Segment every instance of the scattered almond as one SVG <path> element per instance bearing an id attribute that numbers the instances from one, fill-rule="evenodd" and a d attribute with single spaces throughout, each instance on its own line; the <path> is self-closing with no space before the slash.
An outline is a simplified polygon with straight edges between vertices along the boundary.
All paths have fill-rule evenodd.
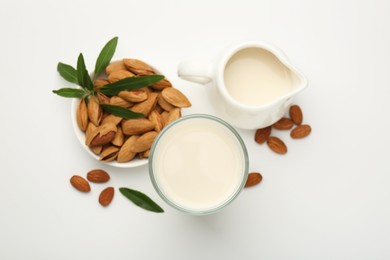
<path id="1" fill-rule="evenodd" d="M 270 126 L 265 128 L 259 129 L 257 130 L 255 134 L 255 141 L 260 144 L 266 142 L 271 133 L 271 128 Z"/>
<path id="2" fill-rule="evenodd" d="M 104 183 L 108 181 L 109 181 L 110 177 L 108 173 L 105 171 L 101 169 L 95 169 L 93 170 L 92 170 L 87 173 L 87 177 L 88 181 L 96 183 Z"/>
<path id="3" fill-rule="evenodd" d="M 295 139 L 303 138 L 307 136 L 311 133 L 311 127 L 309 125 L 305 124 L 306 125 L 300 125 L 295 128 L 290 132 L 290 136 Z"/>
<path id="4" fill-rule="evenodd" d="M 114 188 L 112 187 L 107 187 L 100 193 L 99 198 L 99 203 L 103 206 L 107 206 L 112 202 L 114 195 Z"/>
<path id="5" fill-rule="evenodd" d="M 303 120 L 303 116 L 301 108 L 297 105 L 292 105 L 289 110 L 289 113 L 290 117 L 292 120 L 296 125 L 301 125 Z"/>
<path id="6" fill-rule="evenodd" d="M 273 136 L 270 136 L 267 141 L 267 143 L 271 150 L 272 150 L 276 153 L 281 154 L 286 154 L 287 152 L 287 147 L 283 141 L 277 137 Z"/>
<path id="7" fill-rule="evenodd" d="M 251 172 L 253 173 L 249 173 L 248 176 L 245 186 L 245 188 L 257 185 L 258 184 L 262 181 L 262 175 L 260 173 L 256 172 Z"/>
<path id="8" fill-rule="evenodd" d="M 91 189 L 89 184 L 83 177 L 76 175 L 75 175 L 71 177 L 70 182 L 71 183 L 73 187 L 82 192 L 89 192 Z"/>
<path id="9" fill-rule="evenodd" d="M 280 130 L 288 130 L 292 128 L 293 126 L 293 121 L 291 119 L 284 117 L 272 125 L 273 128 Z"/>

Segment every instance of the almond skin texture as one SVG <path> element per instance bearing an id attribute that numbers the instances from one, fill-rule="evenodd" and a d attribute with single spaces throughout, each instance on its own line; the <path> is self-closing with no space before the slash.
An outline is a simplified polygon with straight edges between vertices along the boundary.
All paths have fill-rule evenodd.
<path id="1" fill-rule="evenodd" d="M 92 170 L 87 173 L 87 177 L 88 181 L 96 183 L 103 183 L 107 182 L 110 178 L 109 174 L 105 171 L 100 169 L 96 169 Z"/>
<path id="2" fill-rule="evenodd" d="M 273 124 L 273 128 L 280 130 L 288 130 L 292 128 L 293 126 L 293 121 L 291 119 L 284 117 L 285 118 L 281 118 L 280 120 Z"/>
<path id="3" fill-rule="evenodd" d="M 150 132 L 144 134 L 137 139 L 134 143 L 130 150 L 135 153 L 143 152 L 150 149 L 158 133 L 154 131 L 150 131 Z"/>
<path id="4" fill-rule="evenodd" d="M 253 173 L 249 173 L 248 176 L 245 186 L 245 188 L 257 185 L 258 184 L 262 181 L 262 175 L 260 173 L 256 172 L 251 172 Z"/>
<path id="5" fill-rule="evenodd" d="M 89 184 L 85 179 L 80 176 L 76 175 L 75 175 L 71 177 L 70 182 L 73 187 L 82 192 L 89 192 L 91 189 Z"/>
<path id="6" fill-rule="evenodd" d="M 183 107 L 190 107 L 191 105 L 190 101 L 187 98 L 184 94 L 177 89 L 175 88 L 166 88 L 162 90 L 161 94 L 162 96 L 167 102 L 176 107 L 182 108 Z"/>
<path id="7" fill-rule="evenodd" d="M 267 143 L 270 149 L 276 153 L 281 154 L 286 154 L 287 152 L 287 147 L 284 142 L 280 139 L 278 137 L 270 136 L 267 141 Z"/>
<path id="8" fill-rule="evenodd" d="M 301 125 L 303 120 L 303 116 L 301 108 L 297 105 L 292 105 L 290 108 L 289 113 L 290 117 L 295 124 L 297 125 Z"/>
<path id="9" fill-rule="evenodd" d="M 81 99 L 78 107 L 76 116 L 77 118 L 77 123 L 80 129 L 84 132 L 86 131 L 89 122 L 88 119 L 88 115 L 87 106 L 84 100 L 85 99 Z"/>
<path id="10" fill-rule="evenodd" d="M 114 195 L 114 188 L 112 187 L 108 187 L 102 191 L 99 196 L 99 203 L 103 206 L 107 206 L 112 202 Z"/>
<path id="11" fill-rule="evenodd" d="M 114 139 L 116 132 L 112 131 L 111 131 L 104 135 L 98 135 L 92 140 L 90 145 L 93 146 L 97 146 L 104 145 L 109 143 Z"/>
<path id="12" fill-rule="evenodd" d="M 303 138 L 307 136 L 311 133 L 311 127 L 308 125 L 300 125 L 295 128 L 290 132 L 290 136 L 295 139 L 298 139 Z"/>
<path id="13" fill-rule="evenodd" d="M 150 120 L 143 118 L 139 118 L 141 119 L 133 119 L 123 120 L 121 124 L 123 132 L 126 135 L 137 135 L 145 133 L 155 128 L 155 125 Z"/>
<path id="14" fill-rule="evenodd" d="M 259 129 L 257 130 L 255 134 L 255 140 L 258 144 L 262 144 L 262 143 L 266 142 L 271 133 L 271 128 L 270 126 L 265 128 Z"/>

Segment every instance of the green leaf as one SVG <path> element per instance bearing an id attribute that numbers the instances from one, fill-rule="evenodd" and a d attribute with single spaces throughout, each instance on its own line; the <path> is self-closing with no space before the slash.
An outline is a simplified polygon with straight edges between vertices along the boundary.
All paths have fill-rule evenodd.
<path id="1" fill-rule="evenodd" d="M 77 63 L 77 77 L 79 85 L 84 88 L 89 90 L 93 90 L 93 84 L 86 68 L 83 55 L 80 52 Z"/>
<path id="2" fill-rule="evenodd" d="M 74 68 L 70 65 L 59 62 L 57 68 L 57 70 L 62 77 L 66 80 L 72 83 L 77 84 L 78 84 L 77 73 L 76 69 Z"/>
<path id="3" fill-rule="evenodd" d="M 144 87 L 149 86 L 165 78 L 161 75 L 146 75 L 144 76 L 139 76 L 135 77 L 125 78 L 114 83 L 103 86 L 100 90 L 100 92 L 110 97 L 115 95 L 124 90 L 135 90 Z"/>
<path id="4" fill-rule="evenodd" d="M 140 207 L 146 210 L 155 212 L 160 213 L 164 212 L 164 210 L 146 195 L 138 191 L 127 188 L 119 188 L 119 189 L 122 194 L 123 195 L 130 200 L 135 204 Z"/>
<path id="5" fill-rule="evenodd" d="M 102 104 L 103 109 L 104 111 L 119 117 L 126 119 L 130 119 L 143 118 L 145 114 L 134 112 L 126 108 L 114 105 Z"/>
<path id="6" fill-rule="evenodd" d="M 86 93 L 83 89 L 69 88 L 64 88 L 57 90 L 53 90 L 53 94 L 54 93 L 60 96 L 70 98 L 81 98 L 86 95 Z"/>
<path id="7" fill-rule="evenodd" d="M 110 62 L 115 52 L 118 40 L 118 37 L 115 37 L 109 41 L 103 48 L 98 57 L 96 61 L 95 70 L 95 76 L 99 75 L 107 66 Z"/>

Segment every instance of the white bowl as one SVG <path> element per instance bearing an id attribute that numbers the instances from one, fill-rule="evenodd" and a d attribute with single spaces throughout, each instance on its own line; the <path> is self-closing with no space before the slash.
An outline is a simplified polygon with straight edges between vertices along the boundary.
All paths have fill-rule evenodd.
<path id="1" fill-rule="evenodd" d="M 143 159 L 135 158 L 128 162 L 124 163 L 120 163 L 114 160 L 115 161 L 107 162 L 101 161 L 99 160 L 100 156 L 93 153 L 91 149 L 85 144 L 85 134 L 79 127 L 77 123 L 77 114 L 76 116 L 78 105 L 80 101 L 80 100 L 76 98 L 72 100 L 71 107 L 71 115 L 73 127 L 76 135 L 81 144 L 91 156 L 100 162 L 104 163 L 111 166 L 121 168 L 131 168 L 140 166 L 144 165 L 148 163 L 148 159 L 147 158 Z M 161 75 L 166 75 L 161 73 L 161 71 L 152 66 L 148 63 L 147 63 L 154 71 L 156 74 Z M 118 60 L 114 60 L 113 62 L 120 61 Z M 90 73 L 93 75 L 94 73 L 95 72 Z"/>

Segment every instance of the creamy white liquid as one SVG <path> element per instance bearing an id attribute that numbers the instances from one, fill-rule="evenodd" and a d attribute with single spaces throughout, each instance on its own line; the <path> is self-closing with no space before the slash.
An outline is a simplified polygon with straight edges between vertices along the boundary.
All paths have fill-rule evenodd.
<path id="1" fill-rule="evenodd" d="M 210 119 L 204 118 L 191 118 L 182 121 L 172 126 L 160 139 L 157 144 L 153 157 L 153 170 L 156 182 L 165 197 L 178 206 L 188 210 L 199 211 L 209 210 L 215 208 L 223 204 L 230 199 L 235 192 L 239 189 L 244 176 L 245 166 L 245 159 L 242 147 L 233 133 L 220 123 Z"/>
<path id="2" fill-rule="evenodd" d="M 258 106 L 268 103 L 278 97 L 282 96 L 291 91 L 292 85 L 291 73 L 289 69 L 282 64 L 275 55 L 263 49 L 257 48 L 248 48 L 239 51 L 229 60 L 225 68 L 224 75 L 224 79 L 227 90 L 232 97 L 240 103 L 252 106 Z"/>

